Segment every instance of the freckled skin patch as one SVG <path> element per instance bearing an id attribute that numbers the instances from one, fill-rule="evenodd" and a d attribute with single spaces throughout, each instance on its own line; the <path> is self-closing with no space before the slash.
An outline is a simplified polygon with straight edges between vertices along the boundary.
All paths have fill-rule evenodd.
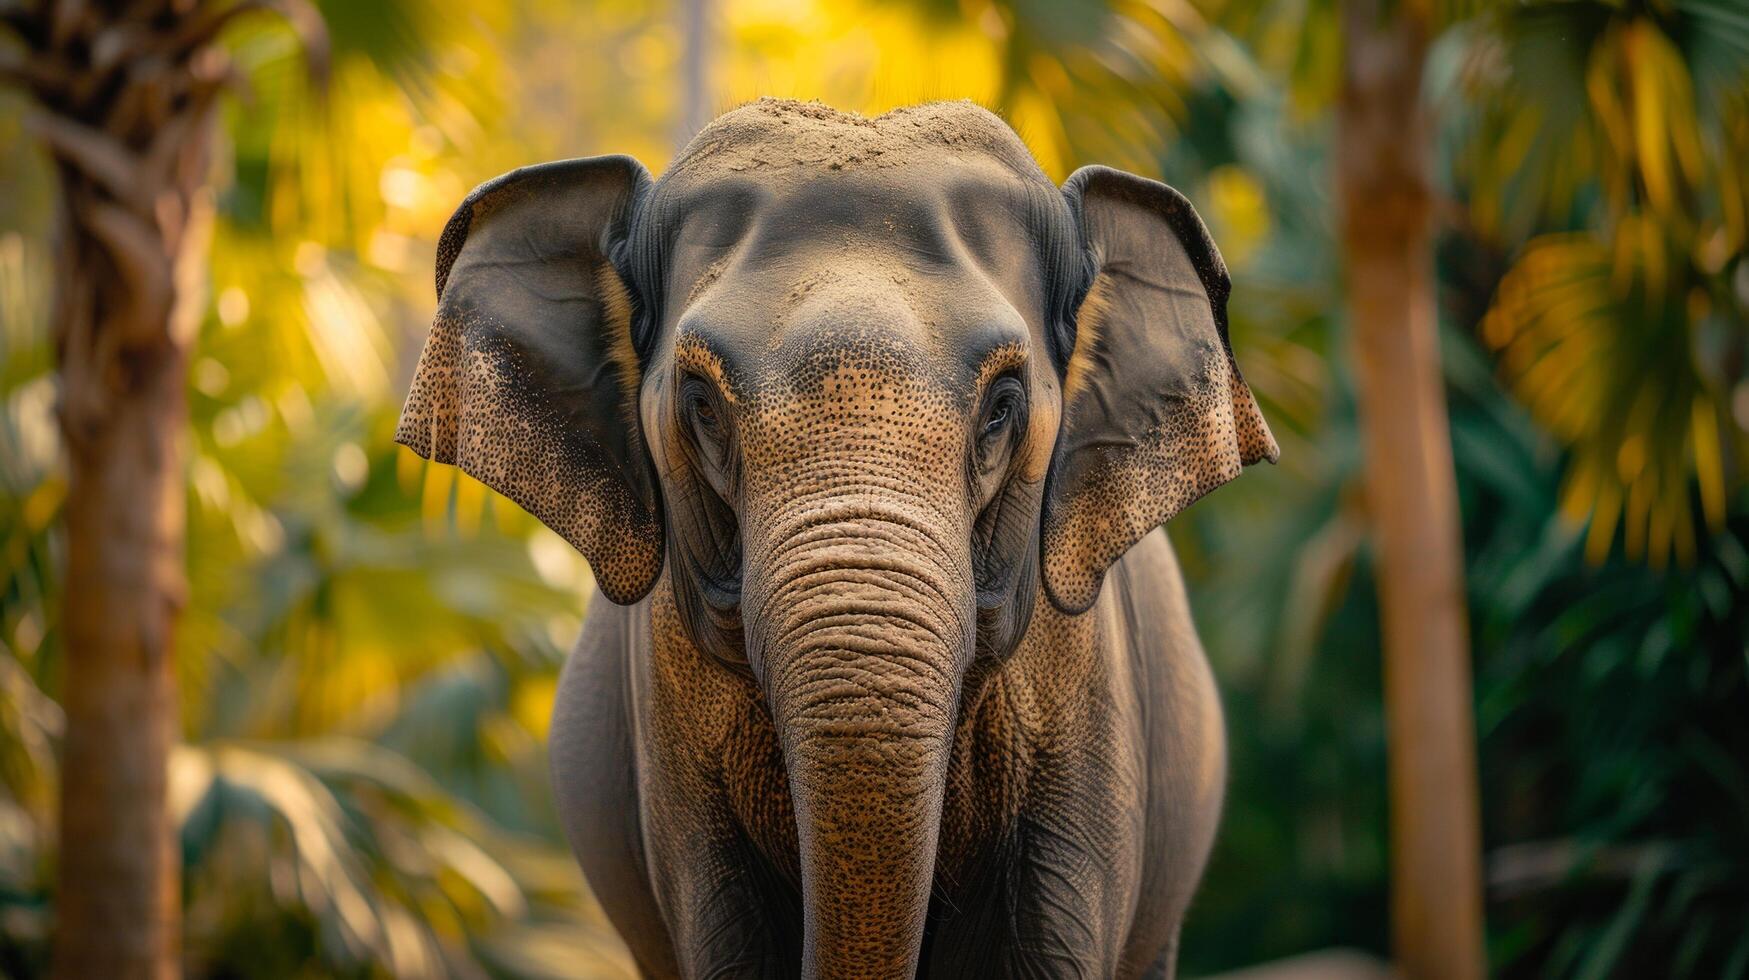
<path id="1" fill-rule="evenodd" d="M 469 196 L 439 244 L 440 307 L 397 437 L 429 458 L 455 463 L 521 503 L 584 551 L 610 604 L 597 601 L 561 682 L 552 733 L 553 785 L 569 837 L 609 916 L 648 975 L 998 976 L 1070 970 L 1094 976 L 1170 976 L 1176 931 L 1213 839 L 1225 767 L 1220 708 L 1160 522 L 1276 448 L 1226 343 L 1226 272 L 1189 204 L 1165 186 L 1094 167 L 1053 188 L 1006 124 L 966 102 L 920 106 L 869 119 L 810 104 L 762 99 L 707 126 L 657 184 L 625 158 L 565 162 L 508 175 Z"/>

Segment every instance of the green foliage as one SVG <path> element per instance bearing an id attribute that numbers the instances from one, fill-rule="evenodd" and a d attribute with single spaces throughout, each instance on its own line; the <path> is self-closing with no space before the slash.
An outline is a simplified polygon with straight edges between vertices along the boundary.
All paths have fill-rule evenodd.
<path id="1" fill-rule="evenodd" d="M 1749 854 L 1739 832 L 1749 811 L 1749 786 L 1741 760 L 1749 757 L 1749 727 L 1744 720 L 1749 623 L 1749 497 L 1738 496 L 1722 529 L 1702 539 L 1687 571 L 1670 575 L 1621 557 L 1599 564 L 1584 560 L 1582 538 L 1558 508 L 1559 458 L 1525 418 L 1487 403 L 1499 397 L 1473 356 L 1465 378 L 1455 377 L 1459 417 L 1455 434 L 1464 468 L 1473 631 L 1478 651 L 1477 702 L 1483 766 L 1494 960 L 1506 975 L 1570 977 L 1645 976 L 1736 977 L 1749 963 L 1749 937 L 1723 924 L 1741 920 L 1749 904 Z"/>
<path id="2" fill-rule="evenodd" d="M 1697 525 L 1716 531 L 1725 522 L 1725 498 L 1744 484 L 1739 461 L 1749 446 L 1731 416 L 1732 389 L 1743 380 L 1749 318 L 1749 107 L 1749 20 L 1738 6 L 1717 0 L 1646 3 L 1564 2 L 1501 5 L 1451 37 L 1460 101 L 1448 111 L 1454 170 L 1476 234 L 1519 255 L 1482 327 L 1485 340 L 1498 350 L 1517 397 L 1573 451 L 1563 501 L 1571 516 L 1591 518 L 1590 557 L 1600 560 L 1620 529 L 1626 553 L 1656 562 L 1695 560 Z M 1691 482 L 1700 489 L 1699 515 L 1689 502 Z"/>

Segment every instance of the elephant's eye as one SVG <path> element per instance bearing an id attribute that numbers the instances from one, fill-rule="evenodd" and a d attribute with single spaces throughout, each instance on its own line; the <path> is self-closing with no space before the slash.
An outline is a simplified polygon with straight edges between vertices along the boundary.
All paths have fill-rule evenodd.
<path id="1" fill-rule="evenodd" d="M 722 500 L 732 499 L 734 488 L 732 460 L 734 451 L 732 421 L 724 410 L 716 387 L 710 382 L 695 375 L 688 374 L 683 377 L 679 393 L 680 421 L 690 435 L 690 453 L 702 476 Z"/>
<path id="2" fill-rule="evenodd" d="M 1016 377 L 1008 375 L 999 378 L 988 388 L 976 431 L 975 451 L 971 455 L 971 474 L 980 510 L 994 499 L 1004 479 L 1016 441 L 1015 434 L 1023 429 L 1027 408 L 1024 387 Z"/>
<path id="3" fill-rule="evenodd" d="M 1005 377 L 998 380 L 992 387 L 986 401 L 986 406 L 979 432 L 980 445 L 987 449 L 996 445 L 1001 436 L 1013 427 L 1024 410 L 1023 389 L 1016 378 Z"/>
<path id="4" fill-rule="evenodd" d="M 991 416 L 984 424 L 984 435 L 995 434 L 1009 422 L 1012 407 L 1006 402 L 1002 402 L 995 407 Z"/>
<path id="5" fill-rule="evenodd" d="M 715 407 L 708 398 L 700 397 L 692 400 L 689 409 L 695 421 L 701 426 L 707 429 L 715 430 L 719 428 L 720 422 Z"/>
<path id="6" fill-rule="evenodd" d="M 686 417 L 701 433 L 714 436 L 720 435 L 722 423 L 713 394 L 707 382 L 694 376 L 687 376 L 681 385 L 681 401 Z"/>

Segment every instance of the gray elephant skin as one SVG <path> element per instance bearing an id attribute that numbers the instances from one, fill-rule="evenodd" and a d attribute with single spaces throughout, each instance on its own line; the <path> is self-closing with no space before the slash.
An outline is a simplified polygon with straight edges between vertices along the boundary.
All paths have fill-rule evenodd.
<path id="1" fill-rule="evenodd" d="M 560 681 L 550 744 L 555 795 L 582 871 L 644 973 L 654 977 L 1171 976 L 1179 926 L 1216 834 L 1226 770 L 1222 712 L 1162 523 L 1277 448 L 1235 363 L 1226 332 L 1227 271 L 1191 204 L 1166 185 L 1098 166 L 1053 186 L 1008 125 L 972 103 L 926 104 L 867 119 L 817 105 L 765 99 L 729 112 L 699 134 L 658 182 L 630 157 L 578 159 L 515 170 L 474 190 L 444 229 L 437 257 L 438 308 L 396 438 L 428 459 L 455 464 L 532 512 L 587 557 L 601 593 Z"/>

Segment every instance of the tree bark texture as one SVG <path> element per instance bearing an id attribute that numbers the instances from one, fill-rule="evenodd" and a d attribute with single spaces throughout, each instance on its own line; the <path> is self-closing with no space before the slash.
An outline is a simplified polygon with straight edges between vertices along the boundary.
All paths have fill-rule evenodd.
<path id="1" fill-rule="evenodd" d="M 54 959 L 56 974 L 63 977 L 171 977 L 177 974 L 180 851 L 167 801 L 167 766 L 178 718 L 172 635 L 182 595 L 183 492 L 181 432 L 186 413 L 182 390 L 183 351 L 167 348 L 135 355 L 109 405 L 111 413 L 69 441 L 69 489 L 66 508 L 67 562 L 63 616 L 67 659 L 62 698 L 67 720 L 61 767 L 60 862 Z"/>
<path id="2" fill-rule="evenodd" d="M 54 336 L 59 374 L 59 418 L 69 468 L 65 520 L 67 552 L 61 622 L 66 661 L 61 693 L 67 724 L 62 748 L 54 971 L 60 977 L 165 978 L 179 973 L 180 851 L 167 801 L 168 759 L 179 727 L 173 651 L 175 623 L 183 600 L 185 377 L 194 319 L 186 314 L 185 258 L 201 259 L 202 204 L 215 99 L 230 81 L 230 67 L 212 41 L 231 18 L 261 3 L 156 2 L 110 3 L 38 0 L 0 10 L 0 20 L 22 43 L 0 64 L 0 80 L 23 88 L 34 102 L 27 124 L 54 157 L 59 183 Z"/>
<path id="3" fill-rule="evenodd" d="M 1392 925 L 1398 968 L 1410 980 L 1478 980 L 1485 975 L 1474 720 L 1459 511 L 1438 344 L 1433 254 L 1432 197 L 1428 176 L 1431 130 L 1421 93 L 1428 24 L 1412 3 L 1344 0 L 1344 82 L 1338 109 L 1337 173 L 1348 302 L 1366 460 L 1365 477 L 1381 605 L 1390 784 Z"/>

